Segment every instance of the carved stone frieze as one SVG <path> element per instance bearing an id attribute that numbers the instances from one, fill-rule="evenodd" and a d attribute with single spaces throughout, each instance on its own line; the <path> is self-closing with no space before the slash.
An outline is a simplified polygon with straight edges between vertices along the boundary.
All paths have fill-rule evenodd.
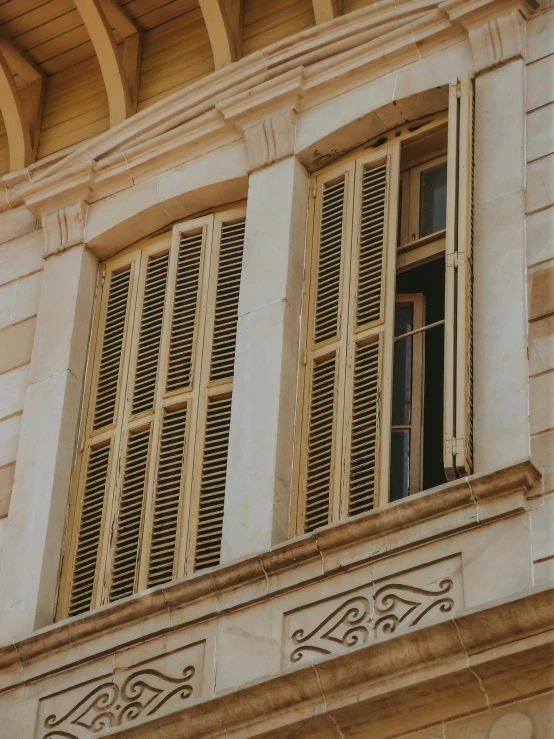
<path id="1" fill-rule="evenodd" d="M 370 577 L 368 583 L 352 591 L 314 603 L 285 615 L 286 664 L 310 661 L 319 657 L 345 651 L 380 637 L 396 633 L 417 625 L 436 620 L 463 607 L 463 593 L 461 575 L 461 557 L 457 555 L 440 561 L 427 564 L 419 568 L 374 581 Z"/>
<path id="2" fill-rule="evenodd" d="M 64 206 L 55 211 L 42 216 L 42 226 L 44 237 L 44 254 L 45 258 L 82 243 L 84 239 L 84 229 L 88 204 L 83 200 Z"/>
<path id="3" fill-rule="evenodd" d="M 41 700 L 36 735 L 37 739 L 83 739 L 128 723 L 140 718 L 152 717 L 168 710 L 176 710 L 184 706 L 192 698 L 200 697 L 205 645 L 201 642 L 153 659 L 121 672 L 102 676 L 92 681 L 88 680 L 82 684 L 73 685 L 68 689 L 49 696 Z"/>

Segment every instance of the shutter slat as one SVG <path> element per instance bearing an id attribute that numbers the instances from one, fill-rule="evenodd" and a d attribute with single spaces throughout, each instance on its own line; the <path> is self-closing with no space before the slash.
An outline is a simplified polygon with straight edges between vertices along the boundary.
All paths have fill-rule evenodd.
<path id="1" fill-rule="evenodd" d="M 168 270 L 169 253 L 151 256 L 148 261 L 143 301 L 143 306 L 139 338 L 132 411 L 135 414 L 152 409 L 154 400 L 162 327 Z"/>
<path id="2" fill-rule="evenodd" d="M 194 336 L 199 294 L 199 283 L 202 248 L 205 234 L 204 230 L 199 233 L 193 234 L 181 233 L 179 248 L 173 312 L 166 388 L 168 392 L 179 390 L 190 386 L 192 379 Z"/>
<path id="3" fill-rule="evenodd" d="M 112 577 L 110 592 L 111 601 L 131 595 L 136 589 L 137 566 L 143 514 L 150 433 L 150 428 L 130 435 L 128 442 L 124 476 L 118 514 L 115 550 L 113 558 Z"/>
<path id="4" fill-rule="evenodd" d="M 97 430 L 114 422 L 114 417 L 122 357 L 122 350 L 129 296 L 131 269 L 129 265 L 125 270 L 111 275 L 105 324 L 95 405 L 93 428 Z"/>
<path id="5" fill-rule="evenodd" d="M 239 294 L 244 242 L 245 220 L 232 224 L 223 224 L 221 232 L 213 336 L 210 376 L 210 380 L 229 379 L 233 377 L 234 368 Z"/>
<path id="6" fill-rule="evenodd" d="M 319 252 L 318 259 L 314 334 L 315 342 L 319 343 L 335 337 L 338 333 L 340 283 L 343 236 L 345 186 L 345 182 L 343 178 L 340 182 L 324 186 L 322 200 L 319 239 Z"/>
<path id="7" fill-rule="evenodd" d="M 99 546 L 110 452 L 110 446 L 106 446 L 90 450 L 83 499 L 76 555 L 74 564 L 69 609 L 69 616 L 73 616 L 90 609 L 94 587 L 97 559 Z"/>
<path id="8" fill-rule="evenodd" d="M 231 397 L 215 397 L 208 399 L 202 472 L 198 514 L 195 560 L 195 570 L 219 564 L 222 532 L 229 435 L 231 412 Z"/>
<path id="9" fill-rule="evenodd" d="M 367 167 L 363 173 L 362 186 L 362 204 L 360 234 L 356 323 L 358 327 L 373 323 L 381 318 L 384 241 L 385 237 L 386 178 L 386 163 L 376 167 Z"/>
<path id="10" fill-rule="evenodd" d="M 371 510 L 374 502 L 377 448 L 378 440 L 378 387 L 380 371 L 380 341 L 355 347 L 352 424 L 350 458 L 349 517 Z"/>
<path id="11" fill-rule="evenodd" d="M 174 573 L 180 501 L 181 481 L 183 469 L 184 457 L 187 407 L 174 410 L 166 409 L 163 419 L 159 453 L 159 462 L 156 481 L 152 535 L 149 564 L 148 587 L 172 580 Z"/>
<path id="12" fill-rule="evenodd" d="M 334 409 L 335 399 L 335 378 L 336 356 L 332 357 L 313 365 L 309 418 L 307 458 L 306 491 L 304 530 L 308 532 L 329 522 L 330 493 L 332 469 Z"/>

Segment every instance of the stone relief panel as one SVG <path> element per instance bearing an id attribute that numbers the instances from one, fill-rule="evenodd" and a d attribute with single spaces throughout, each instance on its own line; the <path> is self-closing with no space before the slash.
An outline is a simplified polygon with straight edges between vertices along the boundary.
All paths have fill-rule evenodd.
<path id="1" fill-rule="evenodd" d="M 284 666 L 312 661 L 323 656 L 343 652 L 376 638 L 400 632 L 410 627 L 434 621 L 464 607 L 461 555 L 454 556 L 376 580 L 369 578 L 367 584 L 352 590 L 310 604 L 285 614 L 284 625 Z"/>
<path id="2" fill-rule="evenodd" d="M 106 675 L 41 699 L 39 705 L 36 735 L 37 739 L 82 739 L 135 720 L 183 707 L 190 700 L 199 696 L 201 692 L 205 645 L 202 641 L 135 665 L 129 669 Z"/>

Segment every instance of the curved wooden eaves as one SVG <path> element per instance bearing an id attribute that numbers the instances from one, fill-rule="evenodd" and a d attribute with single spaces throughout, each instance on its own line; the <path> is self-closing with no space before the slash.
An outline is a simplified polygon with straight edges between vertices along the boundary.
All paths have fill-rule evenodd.
<path id="1" fill-rule="evenodd" d="M 333 19 L 339 16 L 342 11 L 342 0 L 312 0 L 316 24 L 319 24 Z"/>
<path id="2" fill-rule="evenodd" d="M 214 65 L 216 70 L 228 65 L 240 58 L 241 50 L 242 24 L 242 0 L 198 0 L 208 33 L 214 61 Z"/>
<path id="3" fill-rule="evenodd" d="M 9 170 L 13 172 L 25 167 L 34 160 L 37 149 L 44 90 L 44 77 L 34 63 L 16 47 L 9 37 L 0 30 L 0 108 L 8 140 L 9 156 Z M 19 75 L 25 83 L 25 99 L 14 80 L 15 74 Z"/>
<path id="4" fill-rule="evenodd" d="M 74 0 L 75 4 L 92 42 L 100 67 L 108 99 L 109 108 L 110 128 L 125 120 L 136 110 L 136 103 L 141 53 L 141 36 L 140 31 L 115 0 Z M 119 53 L 118 47 L 112 31 L 113 26 L 124 39 L 123 55 Z"/>

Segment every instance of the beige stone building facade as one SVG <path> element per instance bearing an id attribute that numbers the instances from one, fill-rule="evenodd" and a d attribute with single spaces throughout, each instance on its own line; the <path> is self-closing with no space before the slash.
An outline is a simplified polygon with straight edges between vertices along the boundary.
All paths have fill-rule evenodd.
<path id="1" fill-rule="evenodd" d="M 0 739 L 198 739 L 205 737 L 296 739 L 551 739 L 554 735 L 554 14 L 550 0 L 2 0 L 0 7 Z"/>

